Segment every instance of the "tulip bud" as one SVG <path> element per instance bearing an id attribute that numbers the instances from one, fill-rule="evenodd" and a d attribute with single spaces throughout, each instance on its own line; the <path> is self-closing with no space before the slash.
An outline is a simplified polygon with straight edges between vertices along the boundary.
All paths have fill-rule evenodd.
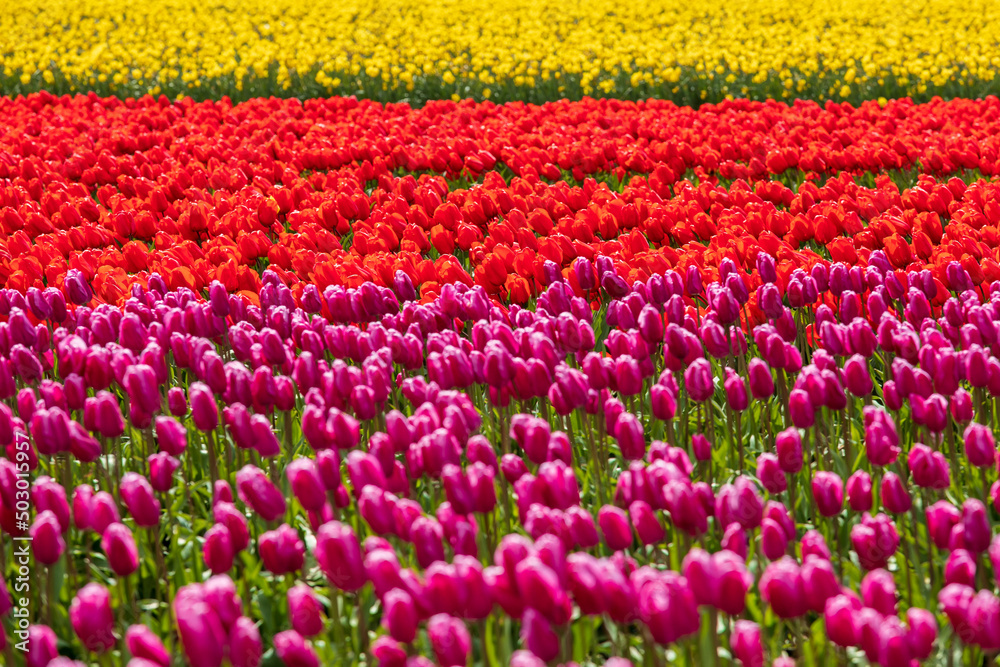
<path id="1" fill-rule="evenodd" d="M 879 514 L 873 517 L 866 513 L 862 518 L 862 522 L 852 527 L 851 532 L 851 542 L 863 568 L 867 570 L 872 570 L 886 567 L 890 556 L 894 554 L 899 545 L 899 535 L 892 521 L 885 514 Z"/>
<path id="2" fill-rule="evenodd" d="M 758 400 L 765 400 L 773 395 L 775 389 L 773 377 L 770 369 L 765 361 L 759 358 L 752 358 L 748 365 L 748 374 L 750 391 L 752 396 Z"/>
<path id="3" fill-rule="evenodd" d="M 321 569 L 331 583 L 341 590 L 350 591 L 358 590 L 366 582 L 366 578 L 360 545 L 351 527 L 333 520 L 321 526 L 317 532 L 314 555 Z"/>
<path id="4" fill-rule="evenodd" d="M 685 371 L 684 378 L 685 388 L 693 401 L 700 402 L 704 402 L 708 400 L 714 392 L 714 381 L 711 366 L 707 359 L 702 357 L 693 361 Z"/>
<path id="5" fill-rule="evenodd" d="M 286 475 L 293 493 L 303 507 L 308 510 L 320 510 L 326 502 L 327 498 L 326 490 L 318 468 L 313 460 L 304 458 L 297 458 L 286 467 Z"/>
<path id="6" fill-rule="evenodd" d="M 229 636 L 229 657 L 232 667 L 260 667 L 263 650 L 263 646 L 259 631 L 253 621 L 245 616 L 241 616 L 234 623 Z"/>
<path id="7" fill-rule="evenodd" d="M 784 619 L 793 618 L 803 615 L 807 609 L 803 584 L 799 565 L 789 557 L 785 557 L 768 565 L 760 581 L 760 589 L 762 595 L 777 616 Z"/>
<path id="8" fill-rule="evenodd" d="M 809 395 L 806 391 L 799 389 L 794 389 L 789 395 L 789 412 L 793 425 L 797 428 L 805 429 L 811 427 L 815 421 L 815 408 L 812 403 Z"/>
<path id="9" fill-rule="evenodd" d="M 794 474 L 800 471 L 803 465 L 802 442 L 797 428 L 792 427 L 784 430 L 777 434 L 775 441 L 775 445 L 779 466 L 785 472 L 789 474 Z"/>
<path id="10" fill-rule="evenodd" d="M 32 544 L 32 550 L 36 560 L 46 566 L 52 566 L 58 561 L 67 546 L 62 536 L 62 530 L 55 514 L 50 510 L 45 510 L 37 515 L 29 530 Z"/>
<path id="11" fill-rule="evenodd" d="M 933 450 L 925 445 L 916 442 L 911 449 L 908 458 L 908 465 L 914 483 L 923 488 L 944 489 L 950 486 L 949 466 L 943 454 Z"/>
<path id="12" fill-rule="evenodd" d="M 608 548 L 614 551 L 626 549 L 633 543 L 632 531 L 628 517 L 624 511 L 611 505 L 605 505 L 598 511 L 598 523 Z"/>
<path id="13" fill-rule="evenodd" d="M 866 574 L 861 583 L 861 593 L 863 601 L 866 606 L 874 609 L 881 614 L 894 616 L 896 612 L 896 592 L 894 579 L 890 573 L 883 569 L 877 569 Z"/>
<path id="14" fill-rule="evenodd" d="M 525 610 L 522 620 L 521 631 L 521 640 L 531 653 L 543 662 L 551 661 L 558 657 L 560 649 L 560 642 L 559 637 L 552 628 L 550 623 L 540 613 L 530 608 Z"/>
<path id="15" fill-rule="evenodd" d="M 147 660 L 161 667 L 169 667 L 172 658 L 160 639 L 146 625 L 131 625 L 127 630 L 125 636 L 126 644 L 133 657 Z"/>
<path id="16" fill-rule="evenodd" d="M 847 595 L 838 595 L 827 600 L 824 611 L 824 620 L 827 635 L 832 642 L 844 648 L 857 646 L 860 641 L 860 629 L 858 624 L 856 603 Z"/>
<path id="17" fill-rule="evenodd" d="M 286 506 L 284 497 L 280 490 L 272 483 L 262 471 L 249 463 L 236 473 L 237 490 L 240 498 L 258 514 L 267 521 L 274 521 L 285 514 Z"/>
<path id="18" fill-rule="evenodd" d="M 211 390 L 206 384 L 199 382 L 193 382 L 188 391 L 192 419 L 197 429 L 203 432 L 214 431 L 218 425 L 218 407 Z"/>
<path id="19" fill-rule="evenodd" d="M 147 479 L 138 473 L 128 472 L 122 478 L 119 489 L 123 501 L 126 507 L 135 520 L 137 526 L 148 527 L 157 525 L 159 521 L 160 503 L 156 498 L 152 487 Z"/>
<path id="20" fill-rule="evenodd" d="M 286 630 L 275 635 L 273 640 L 275 652 L 280 660 L 288 667 L 320 667 L 321 663 L 313 648 L 308 644 L 303 636 L 294 630 Z"/>
<path id="21" fill-rule="evenodd" d="M 301 569 L 304 562 L 305 547 L 297 532 L 287 524 L 283 524 L 276 529 L 263 533 L 260 537 L 258 543 L 258 550 L 265 569 L 276 575 L 281 575 L 295 572 Z"/>
<path id="22" fill-rule="evenodd" d="M 749 404 L 746 384 L 743 378 L 734 371 L 727 367 L 726 378 L 724 385 L 724 390 L 726 394 L 728 404 L 730 408 L 739 412 L 746 410 Z"/>
<path id="23" fill-rule="evenodd" d="M 93 489 L 90 485 L 84 484 L 80 484 L 74 491 L 72 505 L 73 518 L 75 527 L 81 531 L 89 530 L 93 528 L 92 515 L 92 501 L 94 493 Z"/>
<path id="24" fill-rule="evenodd" d="M 988 515 L 984 504 L 977 499 L 969 498 L 962 505 L 962 524 L 964 528 L 964 536 L 966 548 L 970 551 L 977 554 L 986 551 L 989 546 L 991 531 Z"/>
<path id="25" fill-rule="evenodd" d="M 843 504 L 843 484 L 840 476 L 833 472 L 827 471 L 819 471 L 814 476 L 812 482 L 813 494 L 817 509 L 822 516 L 829 517 L 835 516 L 841 512 Z"/>
<path id="26" fill-rule="evenodd" d="M 69 610 L 70 621 L 77 636 L 87 649 L 96 653 L 102 653 L 114 647 L 116 640 L 114 636 L 114 618 L 108 589 L 97 583 L 90 583 L 83 587 L 74 598 Z"/>
<path id="27" fill-rule="evenodd" d="M 764 651 L 760 628 L 755 622 L 743 620 L 739 620 L 734 623 L 730 643 L 733 655 L 740 661 L 744 667 L 764 667 Z"/>
<path id="28" fill-rule="evenodd" d="M 289 589 L 287 596 L 290 619 L 294 630 L 304 637 L 311 637 L 320 634 L 323 630 L 322 609 L 319 601 L 310 587 L 304 583 L 299 583 Z"/>
<path id="29" fill-rule="evenodd" d="M 650 505 L 644 501 L 638 500 L 631 503 L 629 511 L 635 531 L 643 545 L 657 544 L 665 538 L 666 532 Z"/>
<path id="30" fill-rule="evenodd" d="M 94 494 L 90 507 L 92 528 L 97 534 L 102 535 L 107 527 L 113 523 L 121 521 L 116 504 L 112 496 L 107 491 L 101 491 Z"/>
<path id="31" fill-rule="evenodd" d="M 457 618 L 443 614 L 437 614 L 428 621 L 427 630 L 432 649 L 438 662 L 441 667 L 464 667 L 467 663 L 471 647 L 471 638 L 465 624 Z"/>
<path id="32" fill-rule="evenodd" d="M 77 269 L 69 269 L 65 275 L 63 283 L 67 298 L 76 305 L 85 305 L 92 299 L 92 292 L 89 284 L 81 271 Z"/>
<path id="33" fill-rule="evenodd" d="M 159 492 L 167 492 L 173 485 L 173 478 L 174 474 L 180 465 L 180 461 L 164 451 L 150 455 L 148 460 L 150 471 L 150 484 L 153 489 Z"/>
<path id="34" fill-rule="evenodd" d="M 70 508 L 66 496 L 65 489 L 51 478 L 46 476 L 38 477 L 32 486 L 31 493 L 31 499 L 37 512 L 50 510 L 56 515 L 62 532 L 67 532 L 70 527 Z"/>
<path id="35" fill-rule="evenodd" d="M 977 423 L 970 423 L 965 430 L 964 434 L 965 448 L 970 464 L 982 468 L 992 466 L 996 460 L 996 444 L 991 430 L 987 426 Z"/>
<path id="36" fill-rule="evenodd" d="M 769 518 L 765 518 L 762 522 L 761 529 L 761 544 L 762 550 L 766 558 L 770 560 L 778 560 L 785 554 L 788 544 L 788 538 L 783 528 L 775 521 Z"/>
<path id="37" fill-rule="evenodd" d="M 101 542 L 102 548 L 113 572 L 120 577 L 126 577 L 137 571 L 139 563 L 138 552 L 132 532 L 128 527 L 121 523 L 111 523 L 104 531 Z"/>
<path id="38" fill-rule="evenodd" d="M 846 487 L 848 504 L 851 509 L 856 512 L 861 513 L 869 511 L 872 507 L 873 500 L 872 495 L 872 482 L 869 474 L 862 470 L 858 470 L 849 477 Z"/>
<path id="39" fill-rule="evenodd" d="M 161 416 L 156 418 L 155 425 L 157 440 L 160 450 L 174 456 L 180 456 L 186 448 L 187 444 L 186 431 L 184 427 L 174 419 L 169 417 Z"/>
<path id="40" fill-rule="evenodd" d="M 627 412 L 620 415 L 614 432 L 623 456 L 627 461 L 640 460 L 644 458 L 646 450 L 646 444 L 641 423 L 633 414 Z"/>
<path id="41" fill-rule="evenodd" d="M 959 583 L 971 586 L 975 586 L 975 577 L 977 567 L 975 557 L 968 551 L 964 549 L 956 549 L 951 552 L 945 565 L 945 584 Z"/>
<path id="42" fill-rule="evenodd" d="M 787 479 L 783 470 L 781 470 L 777 456 L 769 453 L 763 453 L 758 456 L 757 463 L 757 476 L 766 490 L 770 493 L 777 494 L 784 492 L 787 488 Z"/>

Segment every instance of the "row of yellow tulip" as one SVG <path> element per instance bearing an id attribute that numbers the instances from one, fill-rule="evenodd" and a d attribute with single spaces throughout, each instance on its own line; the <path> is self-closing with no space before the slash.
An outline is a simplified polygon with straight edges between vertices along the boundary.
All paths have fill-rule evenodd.
<path id="1" fill-rule="evenodd" d="M 94 90 L 103 94 L 137 95 L 146 93 L 206 97 L 357 95 L 379 99 L 419 101 L 451 96 L 535 101 L 586 95 L 632 98 L 654 95 L 691 103 L 728 97 L 869 99 L 884 96 L 976 96 L 992 92 L 999 60 L 1000 6 L 987 0 L 917 0 L 902 4 L 886 0 L 835 0 L 815 5 L 795 0 L 707 0 L 698 3 L 664 0 L 611 3 L 593 0 L 551 4 L 516 0 L 485 6 L 472 0 L 411 1 L 373 4 L 350 0 L 158 0 L 31 0 L 0 5 L 0 93 L 15 94 L 44 89 L 59 92 Z"/>

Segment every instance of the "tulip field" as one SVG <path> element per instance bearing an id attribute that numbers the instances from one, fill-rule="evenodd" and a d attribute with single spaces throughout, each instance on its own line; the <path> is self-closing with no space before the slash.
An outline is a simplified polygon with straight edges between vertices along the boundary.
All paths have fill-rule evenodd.
<path id="1" fill-rule="evenodd" d="M 799 3 L 612 6 L 587 0 L 558 7 L 517 2 L 480 11 L 465 0 L 377 9 L 346 3 L 85 0 L 0 7 L 0 534 L 0 664 L 21 667 L 706 667 L 985 666 L 1000 660 L 1000 265 L 1000 100 L 992 94 L 999 17 L 990 2 L 830 3 L 805 16 Z"/>

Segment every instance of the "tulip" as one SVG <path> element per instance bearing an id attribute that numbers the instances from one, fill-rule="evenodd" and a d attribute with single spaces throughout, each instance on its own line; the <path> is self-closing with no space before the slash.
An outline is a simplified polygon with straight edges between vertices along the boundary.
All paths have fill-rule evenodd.
<path id="1" fill-rule="evenodd" d="M 406 667 L 407 663 L 407 655 L 405 649 L 399 645 L 397 641 L 388 636 L 384 635 L 374 640 L 371 645 L 371 653 L 375 660 L 376 667 Z"/>
<path id="2" fill-rule="evenodd" d="M 160 450 L 174 456 L 179 456 L 185 451 L 187 444 L 186 431 L 182 425 L 172 418 L 164 416 L 156 417 L 155 424 L 156 434 L 157 440 Z"/>
<path id="3" fill-rule="evenodd" d="M 304 637 L 310 637 L 320 634 L 323 630 L 322 612 L 320 603 L 310 587 L 300 582 L 288 590 L 287 598 L 290 618 L 294 630 Z"/>
<path id="4" fill-rule="evenodd" d="M 718 591 L 718 597 L 712 604 L 725 613 L 735 616 L 742 614 L 745 607 L 747 593 L 753 583 L 753 577 L 747 569 L 744 560 L 746 556 L 740 556 L 730 550 L 725 549 L 712 555 L 712 563 L 716 578 L 715 585 Z"/>
<path id="5" fill-rule="evenodd" d="M 518 562 L 514 570 L 516 584 L 524 599 L 525 605 L 535 609 L 541 613 L 552 623 L 562 625 L 569 621 L 572 609 L 571 602 L 561 583 L 559 575 L 538 557 L 530 556 Z"/>
<path id="6" fill-rule="evenodd" d="M 969 498 L 962 505 L 962 524 L 964 528 L 964 538 L 967 549 L 974 553 L 982 553 L 988 549 L 991 536 L 991 529 L 985 506 L 979 499 Z"/>
<path id="7" fill-rule="evenodd" d="M 990 590 L 981 590 L 973 598 L 968 608 L 968 623 L 975 632 L 974 641 L 985 651 L 995 651 L 1000 649 L 1000 600 Z"/>
<path id="8" fill-rule="evenodd" d="M 773 454 L 767 453 L 763 453 L 758 456 L 757 463 L 757 476 L 761 483 L 768 492 L 774 494 L 779 494 L 783 492 L 787 489 L 787 479 L 779 464 L 778 457 Z"/>
<path id="9" fill-rule="evenodd" d="M 648 503 L 640 500 L 633 502 L 630 506 L 629 511 L 635 531 L 643 545 L 657 544 L 665 538 L 666 532 L 664 528 Z"/>
<path id="10" fill-rule="evenodd" d="M 907 461 L 914 483 L 923 488 L 944 489 L 950 486 L 949 466 L 943 454 L 933 450 L 925 445 L 916 442 L 911 449 Z"/>
<path id="11" fill-rule="evenodd" d="M 167 392 L 167 403 L 170 414 L 175 417 L 182 417 L 186 415 L 187 411 L 187 399 L 183 389 L 179 387 L 171 387 Z"/>
<path id="12" fill-rule="evenodd" d="M 301 569 L 304 562 L 305 547 L 297 532 L 287 524 L 283 524 L 276 529 L 263 533 L 260 537 L 258 543 L 258 550 L 265 569 L 276 575 L 292 573 Z"/>
<path id="13" fill-rule="evenodd" d="M 729 407 L 733 410 L 740 411 L 746 410 L 749 404 L 746 384 L 743 378 L 727 366 L 726 371 L 726 379 L 724 385 L 724 389 Z"/>
<path id="14" fill-rule="evenodd" d="M 611 505 L 605 505 L 598 511 L 598 523 L 608 548 L 614 551 L 626 549 L 632 544 L 632 529 L 628 517 L 624 511 Z"/>
<path id="15" fill-rule="evenodd" d="M 655 574 L 648 566 L 633 573 L 633 582 L 640 577 L 649 577 L 646 581 L 636 582 L 639 616 L 649 630 L 654 641 L 661 645 L 667 645 L 698 631 L 700 625 L 700 621 L 694 596 L 685 579 L 676 573 L 668 571 Z"/>
<path id="16" fill-rule="evenodd" d="M 933 651 L 934 643 L 937 637 L 937 622 L 932 612 L 916 607 L 911 607 L 906 613 L 909 630 L 907 637 L 910 650 L 914 660 L 924 660 L 930 656 Z"/>
<path id="17" fill-rule="evenodd" d="M 847 502 L 852 511 L 862 513 L 869 511 L 872 507 L 873 502 L 872 491 L 872 482 L 869 474 L 863 470 L 858 470 L 849 477 L 846 486 Z"/>
<path id="18" fill-rule="evenodd" d="M 883 477 L 881 485 L 881 493 L 883 504 L 890 513 L 897 514 L 902 514 L 908 512 L 912 504 L 911 498 L 902 481 L 898 476 L 891 472 L 887 472 Z"/>
<path id="19" fill-rule="evenodd" d="M 26 666 L 31 667 L 45 667 L 58 658 L 57 644 L 58 640 L 54 631 L 47 626 L 38 624 L 30 624 L 27 630 L 29 650 L 26 659 Z"/>
<path id="20" fill-rule="evenodd" d="M 97 653 L 102 653 L 112 648 L 116 642 L 114 634 L 114 621 L 109 592 L 104 586 L 96 583 L 89 583 L 80 590 L 74 598 L 69 610 L 70 621 L 76 635 L 88 650 Z"/>
<path id="21" fill-rule="evenodd" d="M 778 617 L 785 619 L 798 617 L 805 613 L 807 606 L 800 567 L 788 556 L 769 564 L 760 580 L 760 589 L 763 597 Z"/>
<path id="22" fill-rule="evenodd" d="M 31 497 L 35 510 L 39 512 L 50 510 L 57 516 L 62 533 L 68 531 L 70 527 L 70 507 L 66 497 L 65 489 L 49 477 L 43 476 L 35 480 L 31 490 Z"/>
<path id="23" fill-rule="evenodd" d="M 214 431 L 218 424 L 218 408 L 211 390 L 206 384 L 199 382 L 193 382 L 188 391 L 192 419 L 197 429 L 203 432 Z"/>
<path id="24" fill-rule="evenodd" d="M 93 497 L 90 504 L 91 520 L 91 527 L 97 534 L 102 535 L 108 526 L 121 520 L 116 504 L 112 496 L 107 491 L 98 491 Z"/>
<path id="25" fill-rule="evenodd" d="M 127 577 L 138 569 L 139 562 L 138 551 L 131 530 L 123 524 L 118 522 L 110 524 L 104 531 L 101 542 L 102 547 L 112 571 L 119 577 Z"/>
<path id="26" fill-rule="evenodd" d="M 152 488 L 157 491 L 163 493 L 167 492 L 173 485 L 173 478 L 174 474 L 180 465 L 180 461 L 166 452 L 160 452 L 150 455 L 148 460 L 150 471 L 149 481 Z"/>
<path id="27" fill-rule="evenodd" d="M 928 529 L 932 542 L 940 549 L 948 549 L 953 527 L 961 522 L 962 516 L 961 512 L 952 505 L 946 501 L 942 500 L 933 504 L 925 510 Z"/>
<path id="28" fill-rule="evenodd" d="M 275 635 L 273 640 L 276 654 L 287 667 L 320 667 L 321 663 L 314 650 L 296 630 L 286 630 Z"/>
<path id="29" fill-rule="evenodd" d="M 811 427 L 815 421 L 815 408 L 812 403 L 808 393 L 800 389 L 795 389 L 789 395 L 789 412 L 793 425 L 797 428 L 805 429 Z"/>
<path id="30" fill-rule="evenodd" d="M 835 516 L 841 512 L 843 504 L 843 484 L 841 478 L 835 473 L 827 471 L 819 471 L 814 476 L 812 482 L 812 490 L 817 509 L 822 516 L 827 517 Z"/>
<path id="31" fill-rule="evenodd" d="M 730 643 L 733 655 L 741 662 L 744 667 L 764 667 L 764 650 L 760 627 L 751 621 L 739 620 L 734 623 Z"/>
<path id="32" fill-rule="evenodd" d="M 863 601 L 866 606 L 874 609 L 884 615 L 896 615 L 895 585 L 892 575 L 884 569 L 876 569 L 866 574 L 861 583 L 861 592 Z"/>
<path id="33" fill-rule="evenodd" d="M 267 521 L 274 521 L 285 514 L 286 506 L 283 494 L 267 477 L 261 470 L 249 463 L 236 473 L 237 488 L 240 498 L 258 514 Z"/>
<path id="34" fill-rule="evenodd" d="M 846 595 L 838 595 L 827 600 L 824 611 L 824 621 L 826 628 L 826 633 L 830 640 L 839 646 L 846 648 L 847 647 L 857 646 L 860 640 L 860 630 L 857 620 L 857 610 L 854 602 Z"/>
<path id="35" fill-rule="evenodd" d="M 785 472 L 789 474 L 794 474 L 801 470 L 803 463 L 802 445 L 801 438 L 796 428 L 789 428 L 777 434 L 775 441 L 775 445 L 779 466 Z"/>
<path id="36" fill-rule="evenodd" d="M 964 549 L 956 549 L 951 552 L 945 565 L 945 584 L 960 583 L 975 587 L 976 561 L 970 552 Z"/>
<path id="37" fill-rule="evenodd" d="M 85 305 L 92 299 L 92 292 L 89 284 L 82 272 L 76 269 L 69 269 L 66 273 L 64 279 L 64 288 L 68 299 L 77 305 Z"/>
<path id="38" fill-rule="evenodd" d="M 974 415 L 973 410 L 972 397 L 970 393 L 963 389 L 959 388 L 952 394 L 950 404 L 950 411 L 953 419 L 960 424 L 966 424 L 972 420 Z"/>
<path id="39" fill-rule="evenodd" d="M 852 527 L 850 536 L 855 551 L 863 568 L 870 571 L 876 569 L 887 567 L 889 557 L 894 554 L 899 545 L 900 538 L 892 521 L 883 514 L 879 514 L 874 517 L 867 513 L 862 517 L 862 522 Z"/>
<path id="40" fill-rule="evenodd" d="M 699 402 L 704 402 L 708 400 L 714 392 L 714 382 L 710 363 L 705 358 L 698 358 L 689 365 L 684 374 L 685 387 L 692 400 Z"/>
<path id="41" fill-rule="evenodd" d="M 855 354 L 846 361 L 843 368 L 843 375 L 845 383 L 849 391 L 854 395 L 859 397 L 868 396 L 872 391 L 874 387 L 865 358 L 859 354 Z"/>
<path id="42" fill-rule="evenodd" d="M 405 591 L 399 588 L 394 588 L 386 593 L 382 600 L 385 611 L 382 620 L 382 624 L 393 638 L 397 641 L 409 644 L 415 639 L 418 619 L 416 607 L 411 596 Z"/>
<path id="43" fill-rule="evenodd" d="M 126 644 L 130 653 L 135 657 L 147 660 L 162 667 L 169 667 L 172 658 L 160 639 L 146 625 L 130 625 L 125 634 Z"/>
<path id="44" fill-rule="evenodd" d="M 804 555 L 801 571 L 805 596 L 809 609 L 820 614 L 825 608 L 827 600 L 838 595 L 841 590 L 837 577 L 829 560 L 825 557 L 814 555 Z"/>
<path id="45" fill-rule="evenodd" d="M 235 550 L 229 529 L 224 524 L 218 523 L 208 529 L 205 535 L 205 542 L 203 548 L 203 557 L 205 564 L 214 575 L 226 573 L 232 568 Z"/>
<path id="46" fill-rule="evenodd" d="M 286 469 L 286 475 L 293 493 L 303 507 L 308 510 L 320 510 L 327 501 L 326 489 L 316 463 L 310 459 L 298 458 L 290 463 Z"/>
<path id="47" fill-rule="evenodd" d="M 771 560 L 777 560 L 785 554 L 788 544 L 788 538 L 783 528 L 775 521 L 769 518 L 765 518 L 762 523 L 761 528 L 761 547 L 765 557 Z"/>
<path id="48" fill-rule="evenodd" d="M 971 423 L 965 428 L 964 437 L 966 453 L 971 465 L 982 468 L 992 466 L 996 461 L 996 445 L 992 432 L 987 426 L 977 423 Z"/>
<path id="49" fill-rule="evenodd" d="M 46 566 L 51 566 L 57 563 L 67 545 L 62 536 L 62 532 L 57 516 L 50 510 L 45 510 L 37 515 L 29 530 L 32 544 L 32 550 L 36 560 Z"/>
<path id="50" fill-rule="evenodd" d="M 156 498 L 152 487 L 147 479 L 138 473 L 126 472 L 122 478 L 120 486 L 120 493 L 125 506 L 136 521 L 136 525 L 144 527 L 152 527 L 159 523 L 160 503 Z"/>
<path id="51" fill-rule="evenodd" d="M 699 461 L 707 461 L 711 459 L 712 451 L 712 443 L 706 436 L 700 433 L 697 433 L 692 436 L 691 448 L 695 458 Z"/>
<path id="52" fill-rule="evenodd" d="M 344 524 L 334 521 L 321 525 L 316 534 L 316 543 L 314 555 L 321 569 L 331 583 L 338 588 L 345 591 L 354 591 L 363 586 L 366 580 L 359 542 L 352 529 Z"/>
<path id="53" fill-rule="evenodd" d="M 536 656 L 542 661 L 546 662 L 554 660 L 560 653 L 560 639 L 544 616 L 530 608 L 525 611 L 522 619 L 521 632 L 521 640 L 531 653 Z"/>
<path id="54" fill-rule="evenodd" d="M 970 643 L 977 639 L 977 631 L 970 623 L 969 611 L 976 594 L 974 589 L 966 584 L 947 584 L 938 594 L 938 599 L 942 610 L 947 615 L 952 626 L 963 641 Z"/>
<path id="55" fill-rule="evenodd" d="M 471 638 L 465 624 L 458 619 L 444 614 L 437 614 L 428 621 L 427 630 L 432 649 L 439 665 L 443 667 L 462 667 L 466 665 L 471 648 Z"/>
<path id="56" fill-rule="evenodd" d="M 765 400 L 774 394 L 774 381 L 770 369 L 764 359 L 754 358 L 750 360 L 747 368 L 750 391 L 752 396 L 758 400 Z"/>

